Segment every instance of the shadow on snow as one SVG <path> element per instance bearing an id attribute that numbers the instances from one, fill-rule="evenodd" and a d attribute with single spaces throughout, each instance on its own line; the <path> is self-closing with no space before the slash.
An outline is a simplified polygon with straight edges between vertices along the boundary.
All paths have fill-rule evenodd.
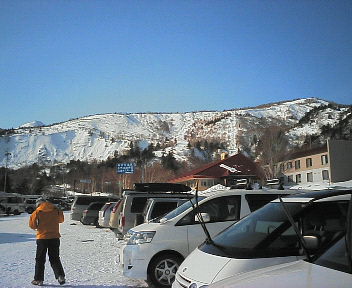
<path id="1" fill-rule="evenodd" d="M 35 241 L 36 240 L 35 235 L 31 234 L 10 233 L 9 233 L 0 233 L 0 244 L 12 243 L 19 242 Z"/>

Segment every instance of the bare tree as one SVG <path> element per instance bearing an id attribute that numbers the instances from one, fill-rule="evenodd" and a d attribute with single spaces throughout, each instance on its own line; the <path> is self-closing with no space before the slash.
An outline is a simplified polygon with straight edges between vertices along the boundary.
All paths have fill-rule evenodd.
<path id="1" fill-rule="evenodd" d="M 258 150 L 260 154 L 261 161 L 265 167 L 266 177 L 271 178 L 277 176 L 277 172 L 274 168 L 279 161 L 287 152 L 288 144 L 289 144 L 287 136 L 285 134 L 285 129 L 279 126 L 271 126 L 263 129 L 262 134 L 259 141 Z"/>

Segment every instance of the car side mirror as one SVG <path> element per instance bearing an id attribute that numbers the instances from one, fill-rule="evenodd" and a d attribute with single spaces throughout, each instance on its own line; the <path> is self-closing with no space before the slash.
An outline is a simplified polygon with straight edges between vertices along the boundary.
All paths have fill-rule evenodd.
<path id="1" fill-rule="evenodd" d="M 199 213 L 195 215 L 195 222 L 200 222 L 199 219 L 200 216 L 202 218 L 204 223 L 210 222 L 210 215 L 207 213 Z"/>
<path id="2" fill-rule="evenodd" d="M 320 241 L 319 237 L 312 235 L 305 235 L 304 237 L 303 235 L 304 242 L 305 240 L 306 248 L 309 250 L 313 250 L 313 251 L 318 249 L 320 245 Z"/>

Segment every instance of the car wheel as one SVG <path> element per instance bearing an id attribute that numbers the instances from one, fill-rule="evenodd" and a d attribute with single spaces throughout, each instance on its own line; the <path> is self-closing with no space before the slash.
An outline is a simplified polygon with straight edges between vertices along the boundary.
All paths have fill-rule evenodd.
<path id="1" fill-rule="evenodd" d="M 163 254 L 157 257 L 153 260 L 149 266 L 148 273 L 148 282 L 154 287 L 159 287 L 163 288 L 170 287 L 175 279 L 176 272 L 182 262 L 182 258 L 174 254 L 167 253 L 169 254 Z"/>
<path id="2" fill-rule="evenodd" d="M 20 214 L 19 210 L 15 209 L 13 212 L 14 215 L 20 215 Z"/>
<path id="3" fill-rule="evenodd" d="M 27 209 L 27 213 L 30 214 L 31 214 L 35 211 L 34 210 L 32 207 L 28 207 Z"/>

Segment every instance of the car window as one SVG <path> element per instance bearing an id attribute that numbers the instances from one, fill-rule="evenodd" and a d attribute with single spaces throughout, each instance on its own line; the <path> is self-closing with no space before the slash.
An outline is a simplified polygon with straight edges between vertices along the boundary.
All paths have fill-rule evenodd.
<path id="1" fill-rule="evenodd" d="M 195 198 L 191 198 L 193 199 L 188 200 L 184 203 L 175 209 L 163 216 L 165 219 L 169 220 L 176 217 L 184 212 L 190 208 L 196 205 L 196 201 Z M 202 201 L 202 200 L 206 198 L 203 196 L 199 196 L 198 198 L 198 202 Z"/>
<path id="2" fill-rule="evenodd" d="M 145 205 L 148 198 L 146 197 L 135 197 L 132 199 L 131 210 L 130 208 L 131 213 L 142 213 L 143 210 Z"/>
<path id="3" fill-rule="evenodd" d="M 216 198 L 208 201 L 200 205 L 199 205 L 198 209 L 193 210 L 180 220 L 177 225 L 187 225 L 198 224 L 195 221 L 196 212 L 199 213 L 208 213 L 210 218 L 210 222 L 218 222 L 238 220 L 240 217 L 240 208 L 241 196 L 237 195 L 233 195 L 229 196 L 225 196 Z"/>
<path id="4" fill-rule="evenodd" d="M 341 238 L 338 242 L 325 252 L 314 262 L 315 264 L 329 268 L 351 274 L 351 269 L 348 258 L 348 254 L 346 250 L 346 241 L 345 237 Z"/>
<path id="5" fill-rule="evenodd" d="M 17 197 L 8 197 L 8 199 L 7 203 L 21 203 L 21 201 L 22 203 L 21 198 Z"/>
<path id="6" fill-rule="evenodd" d="M 90 210 L 100 210 L 103 205 L 104 207 L 105 203 L 103 202 L 98 202 L 96 203 L 91 203 L 87 209 Z"/>
<path id="7" fill-rule="evenodd" d="M 87 197 L 78 197 L 75 203 L 77 205 L 88 205 L 92 202 L 105 202 L 109 201 L 108 198 L 104 197 L 99 197 L 89 196 Z"/>
<path id="8" fill-rule="evenodd" d="M 225 231 L 214 238 L 215 243 L 222 247 L 227 247 L 223 251 L 227 250 L 227 257 L 233 257 L 237 258 L 246 257 L 273 257 L 296 256 L 301 255 L 303 251 L 300 248 L 300 244 L 292 226 L 288 220 L 281 203 L 276 202 L 268 204 L 237 223 L 229 227 Z M 345 216 L 347 209 L 347 202 L 343 203 L 335 202 L 321 202 L 308 205 L 297 203 L 286 203 L 286 206 L 295 221 L 297 226 L 303 235 L 314 235 L 318 237 L 321 243 L 320 248 L 326 247 L 334 239 L 344 231 Z"/>
<path id="9" fill-rule="evenodd" d="M 151 219 L 161 216 L 177 207 L 177 201 L 172 201 L 174 202 L 167 201 L 169 202 L 156 202 L 152 210 L 151 217 Z"/>
<path id="10" fill-rule="evenodd" d="M 245 196 L 245 200 L 246 199 L 249 206 L 251 212 L 257 210 L 273 200 L 277 199 L 279 195 L 277 194 L 248 194 L 246 195 Z"/>

